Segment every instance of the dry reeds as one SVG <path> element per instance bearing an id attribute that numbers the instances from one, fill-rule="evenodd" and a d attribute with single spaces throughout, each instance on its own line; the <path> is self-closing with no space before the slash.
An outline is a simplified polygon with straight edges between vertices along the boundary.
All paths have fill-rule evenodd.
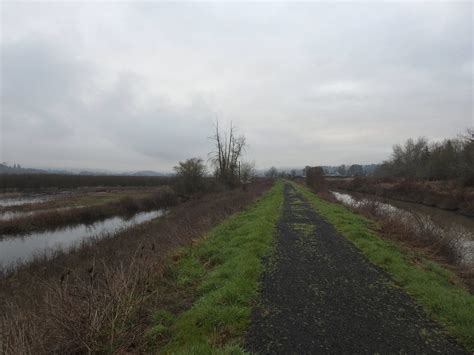
<path id="1" fill-rule="evenodd" d="M 11 354 L 134 352 L 141 341 L 149 312 L 162 296 L 155 291 L 162 274 L 165 257 L 177 248 L 192 243 L 229 215 L 241 209 L 253 201 L 271 185 L 268 181 L 249 186 L 248 191 L 237 190 L 208 194 L 178 205 L 165 218 L 134 227 L 116 235 L 88 242 L 69 254 L 61 253 L 53 260 L 38 260 L 0 280 L 0 353 Z"/>

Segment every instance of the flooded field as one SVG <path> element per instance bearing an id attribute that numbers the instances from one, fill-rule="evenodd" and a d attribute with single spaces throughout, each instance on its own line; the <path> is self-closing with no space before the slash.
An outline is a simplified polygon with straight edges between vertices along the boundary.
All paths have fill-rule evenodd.
<path id="1" fill-rule="evenodd" d="M 17 211 L 2 211 L 4 212 L 0 212 L 0 220 L 7 220 L 17 218 L 19 217 L 30 216 L 40 211 L 31 211 L 27 212 Z"/>
<path id="2" fill-rule="evenodd" d="M 440 238 L 452 239 L 457 250 L 461 264 L 474 266 L 474 218 L 463 216 L 452 212 L 417 204 L 384 199 L 385 200 L 376 202 L 379 213 L 396 216 L 404 220 L 404 222 L 429 228 Z M 374 200 L 374 196 L 354 193 L 331 191 L 337 200 L 348 206 L 357 207 L 366 203 Z"/>
<path id="3" fill-rule="evenodd" d="M 57 251 L 66 251 L 93 237 L 99 237 L 119 231 L 159 217 L 165 214 L 165 210 L 156 210 L 156 211 L 136 213 L 132 218 L 114 217 L 88 225 L 83 224 L 51 231 L 32 233 L 26 235 L 10 236 L 6 237 L 0 241 L 0 269 L 14 267 L 31 260 L 36 256 L 51 256 Z"/>
<path id="4" fill-rule="evenodd" d="M 46 202 L 52 197 L 48 196 L 45 196 L 41 195 L 39 196 L 28 196 L 14 197 L 0 198 L 0 207 L 20 206 L 21 205 L 35 203 L 39 203 Z"/>
<path id="5" fill-rule="evenodd" d="M 0 221 L 4 220 L 8 220 L 16 218 L 28 216 L 32 216 L 39 213 L 44 213 L 52 211 L 63 211 L 85 207 L 86 206 L 79 206 L 69 207 L 65 207 L 50 209 L 37 209 L 29 211 L 25 211 L 9 210 L 0 211 Z"/>

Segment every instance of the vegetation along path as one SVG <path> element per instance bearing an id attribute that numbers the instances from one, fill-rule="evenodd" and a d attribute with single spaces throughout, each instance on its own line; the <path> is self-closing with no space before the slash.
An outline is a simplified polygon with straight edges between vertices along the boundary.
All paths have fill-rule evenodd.
<path id="1" fill-rule="evenodd" d="M 262 279 L 260 304 L 253 310 L 251 325 L 246 337 L 246 349 L 262 353 L 464 353 L 463 349 L 451 338 L 447 336 L 439 325 L 428 318 L 420 307 L 404 292 L 394 286 L 389 275 L 369 262 L 355 246 L 336 231 L 333 226 L 319 215 L 305 198 L 291 184 L 285 184 L 282 213 L 276 229 L 278 233 L 275 253 L 268 261 L 267 270 Z"/>

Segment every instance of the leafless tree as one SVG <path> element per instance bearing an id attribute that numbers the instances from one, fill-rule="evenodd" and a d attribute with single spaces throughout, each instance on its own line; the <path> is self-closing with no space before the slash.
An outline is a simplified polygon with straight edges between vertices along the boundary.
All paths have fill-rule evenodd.
<path id="1" fill-rule="evenodd" d="M 217 121 L 216 123 L 214 136 L 210 137 L 215 143 L 215 148 L 210 154 L 210 159 L 216 170 L 216 176 L 227 185 L 233 187 L 239 184 L 239 170 L 240 160 L 246 148 L 246 139 L 244 135 L 237 136 L 233 124 L 231 123 L 229 130 L 222 132 L 219 127 L 219 122 Z"/>

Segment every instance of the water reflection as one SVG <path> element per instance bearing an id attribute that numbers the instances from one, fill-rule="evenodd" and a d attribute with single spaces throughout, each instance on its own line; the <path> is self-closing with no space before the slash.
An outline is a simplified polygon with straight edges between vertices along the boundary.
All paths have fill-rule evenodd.
<path id="1" fill-rule="evenodd" d="M 79 206 L 67 207 L 63 207 L 51 209 L 38 209 L 31 211 L 0 211 L 0 221 L 3 220 L 8 220 L 21 217 L 31 216 L 37 214 L 43 213 L 47 213 L 53 211 L 62 211 L 74 209 L 78 209 L 83 207 L 85 206 L 80 205 Z"/>
<path id="2" fill-rule="evenodd" d="M 36 203 L 45 202 L 49 200 L 50 198 L 46 196 L 27 196 L 29 197 L 23 196 L 25 197 L 7 198 L 0 198 L 0 207 L 15 206 L 32 203 Z"/>
<path id="3" fill-rule="evenodd" d="M 4 268 L 9 266 L 26 262 L 37 256 L 46 255 L 52 255 L 53 251 L 61 250 L 65 251 L 85 240 L 93 236 L 103 236 L 104 234 L 113 233 L 161 216 L 165 213 L 164 209 L 150 212 L 141 212 L 128 219 L 120 217 L 114 217 L 89 225 L 80 225 L 52 231 L 40 232 L 19 236 L 10 236 L 6 237 L 0 241 L 0 268 Z"/>
<path id="4" fill-rule="evenodd" d="M 0 212 L 0 220 L 7 220 L 19 217 L 22 217 L 32 215 L 36 213 L 36 211 L 30 211 L 26 212 L 22 211 L 7 211 L 3 212 Z"/>
<path id="5" fill-rule="evenodd" d="M 452 245 L 458 256 L 460 263 L 474 267 L 474 229 L 472 226 L 474 222 L 469 217 L 459 216 L 452 212 L 445 211 L 430 207 L 424 206 L 411 206 L 417 204 L 394 201 L 389 203 L 373 200 L 373 196 L 369 196 L 365 197 L 360 194 L 351 194 L 332 191 L 332 193 L 336 199 L 346 205 L 354 207 L 360 207 L 369 204 L 376 209 L 378 214 L 393 216 L 399 219 L 404 223 L 413 225 L 416 228 L 425 228 L 431 230 L 434 237 L 453 241 Z"/>

